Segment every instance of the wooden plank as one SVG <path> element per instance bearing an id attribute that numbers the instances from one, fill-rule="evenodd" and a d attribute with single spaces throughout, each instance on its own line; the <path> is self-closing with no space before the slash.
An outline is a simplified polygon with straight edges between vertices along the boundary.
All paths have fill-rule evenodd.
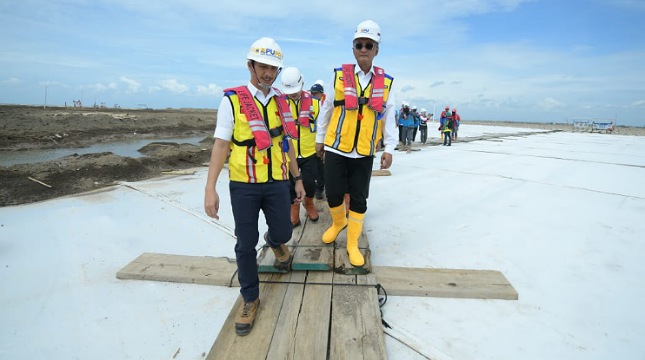
<path id="1" fill-rule="evenodd" d="M 247 360 L 266 359 L 273 337 L 288 287 L 282 284 L 276 284 L 260 283 L 260 304 L 253 329 L 247 336 L 237 336 L 234 327 L 236 315 L 242 300 L 240 296 L 231 310 L 206 359 L 243 359 Z M 279 281 L 289 281 L 291 274 L 260 274 L 260 280 Z M 288 336 L 288 334 L 278 333 L 276 336 Z"/>
<path id="2" fill-rule="evenodd" d="M 389 169 L 378 169 L 376 170 L 372 170 L 371 176 L 390 176 L 392 175 Z"/>
<path id="3" fill-rule="evenodd" d="M 332 315 L 329 352 L 329 359 L 386 359 L 385 346 L 383 340 L 380 312 L 378 308 L 378 301 L 374 302 L 370 292 L 376 292 L 375 288 L 360 286 L 347 286 L 347 284 L 357 284 L 357 277 L 365 277 L 360 275 L 347 275 L 335 273 L 333 279 L 334 285 L 332 297 Z"/>
<path id="4" fill-rule="evenodd" d="M 377 290 L 375 286 L 368 287 L 363 287 L 363 291 L 366 292 L 367 300 L 362 304 L 362 312 L 363 316 L 366 320 L 366 327 L 363 340 L 372 345 L 365 347 L 364 359 L 386 359 L 385 335 L 383 329 L 382 320 Z M 368 274 L 363 276 L 357 276 L 357 283 L 360 285 L 376 285 L 377 283 L 374 274 Z"/>
<path id="5" fill-rule="evenodd" d="M 333 272 L 328 272 L 310 271 L 307 275 L 307 283 L 317 283 L 318 284 L 306 285 L 298 322 L 298 326 L 295 333 L 295 343 L 293 359 L 299 359 L 326 360 L 329 337 L 329 327 L 331 320 L 331 305 Z"/>
<path id="6" fill-rule="evenodd" d="M 299 323 L 300 310 L 303 302 L 303 296 L 305 289 L 305 284 L 275 284 L 275 286 L 282 286 L 287 288 L 275 328 L 275 333 L 266 357 L 269 360 L 273 359 L 277 360 L 288 359 L 298 359 L 298 357 L 294 357 L 293 353 L 296 342 L 296 338 L 292 335 L 296 333 L 298 326 L 305 326 Z M 288 281 L 304 283 L 306 279 L 306 272 L 293 272 Z"/>
<path id="7" fill-rule="evenodd" d="M 373 267 L 372 271 L 378 281 L 386 291 L 388 295 L 397 296 L 415 296 L 457 298 L 492 299 L 518 300 L 518 293 L 500 271 L 486 270 L 445 269 L 423 268 L 379 267 Z"/>
<path id="8" fill-rule="evenodd" d="M 236 274 L 237 266 L 235 260 L 224 257 L 191 256 L 150 253 L 144 253 L 116 273 L 117 279 L 130 279 L 188 283 L 227 286 L 239 286 Z"/>
<path id="9" fill-rule="evenodd" d="M 319 220 L 316 222 L 307 219 L 303 225 L 304 231 L 299 243 L 298 248 L 294 255 L 294 259 L 292 265 L 292 270 L 301 270 L 330 271 L 333 267 L 333 259 L 334 249 L 333 245 L 324 244 L 322 241 L 322 235 L 332 223 L 327 203 L 324 201 L 315 201 L 314 203 L 319 213 Z"/>
<path id="10" fill-rule="evenodd" d="M 289 269 L 285 268 L 278 262 L 276 262 L 275 255 L 268 245 L 261 248 L 258 258 L 258 273 L 288 273 Z M 297 245 L 300 241 L 304 230 L 304 226 L 300 226 L 293 229 L 291 238 L 287 244 L 290 250 L 295 256 L 295 252 L 297 252 Z M 260 241 L 264 242 L 263 235 Z"/>

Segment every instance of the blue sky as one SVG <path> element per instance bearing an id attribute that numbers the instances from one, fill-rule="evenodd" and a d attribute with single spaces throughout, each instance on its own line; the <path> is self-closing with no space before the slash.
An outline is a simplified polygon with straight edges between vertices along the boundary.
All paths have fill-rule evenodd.
<path id="1" fill-rule="evenodd" d="M 457 108 L 464 119 L 563 122 L 575 117 L 616 118 L 618 124 L 645 126 L 645 0 L 536 0 L 392 1 L 346 2 L 334 1 L 301 3 L 248 0 L 240 3 L 205 0 L 170 0 L 158 1 L 124 0 L 25 0 L 18 2 L 5 0 L 0 5 L 0 103 L 43 104 L 60 105 L 81 99 L 84 105 L 101 104 L 134 109 L 144 103 L 150 108 L 183 107 L 217 108 L 224 88 L 246 83 L 249 78 L 244 59 L 251 43 L 261 36 L 274 37 L 282 47 L 286 65 L 299 67 L 309 88 L 318 78 L 329 83 L 333 68 L 353 60 L 350 40 L 359 21 L 372 18 L 381 25 L 383 38 L 376 63 L 392 75 L 397 99 L 438 112 L 446 105 Z"/>

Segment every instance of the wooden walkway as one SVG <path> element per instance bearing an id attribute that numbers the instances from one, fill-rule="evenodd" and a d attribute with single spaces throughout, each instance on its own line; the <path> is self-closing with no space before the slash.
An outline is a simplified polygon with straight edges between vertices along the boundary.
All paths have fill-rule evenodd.
<path id="1" fill-rule="evenodd" d="M 326 202 L 315 202 L 321 216 L 318 222 L 304 221 L 302 226 L 295 228 L 289 244 L 294 254 L 293 271 L 289 272 L 277 266 L 271 250 L 262 248 L 258 258 L 260 273 L 260 305 L 253 330 L 245 337 L 236 336 L 234 329 L 235 316 L 242 300 L 238 296 L 206 359 L 387 359 L 376 284 L 380 283 L 389 295 L 473 298 L 518 299 L 518 294 L 502 274 L 496 271 L 477 270 L 377 267 L 371 267 L 369 244 L 363 231 L 358 245 L 366 260 L 365 267 L 355 268 L 350 265 L 345 247 L 346 231 L 342 231 L 334 244 L 324 244 L 320 239 L 331 222 Z M 235 260 L 223 258 L 188 256 L 145 253 L 117 272 L 117 278 L 208 284 L 224 286 L 238 286 Z M 306 218 L 301 209 L 301 220 Z"/>
<path id="2" fill-rule="evenodd" d="M 254 327 L 250 334 L 244 337 L 236 336 L 234 329 L 235 316 L 242 300 L 239 296 L 206 359 L 386 359 L 386 354 L 375 278 L 371 272 L 369 245 L 364 232 L 359 240 L 359 247 L 366 260 L 365 267 L 355 268 L 350 265 L 345 247 L 346 243 L 346 231 L 341 232 L 336 242 L 332 244 L 321 243 L 322 234 L 331 224 L 327 202 L 315 202 L 319 212 L 319 220 L 314 223 L 307 219 L 301 206 L 301 226 L 295 228 L 288 245 L 293 253 L 292 272 L 287 271 L 277 266 L 273 253 L 269 248 L 263 248 L 258 257 L 261 284 L 260 291 L 260 306 Z"/>

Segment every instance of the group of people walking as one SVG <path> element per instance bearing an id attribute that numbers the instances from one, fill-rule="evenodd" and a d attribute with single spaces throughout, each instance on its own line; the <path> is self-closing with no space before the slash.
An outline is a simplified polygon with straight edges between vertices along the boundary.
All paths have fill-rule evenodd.
<path id="1" fill-rule="evenodd" d="M 399 130 L 399 140 L 398 149 L 410 153 L 412 144 L 416 140 L 417 130 L 420 134 L 420 142 L 426 145 L 428 132 L 428 122 L 434 122 L 433 118 L 434 114 L 427 114 L 427 110 L 423 107 L 419 112 L 414 104 L 411 108 L 408 102 L 403 101 L 401 107 L 397 112 L 396 118 Z M 444 145 L 450 146 L 452 141 L 457 139 L 457 134 L 461 119 L 454 107 L 451 112 L 448 105 L 445 109 L 441 114 L 439 130 L 441 138 L 444 140 Z M 451 135 L 446 137 L 446 132 Z"/>
<path id="2" fill-rule="evenodd" d="M 264 214 L 269 229 L 262 237 L 275 255 L 277 265 L 289 269 L 292 256 L 286 244 L 291 238 L 293 227 L 298 226 L 300 204 L 304 204 L 309 219 L 315 223 L 319 216 L 313 202 L 314 197 L 321 198 L 323 185 L 333 224 L 322 234 L 321 243 L 332 244 L 343 230 L 347 231 L 347 252 L 352 266 L 361 267 L 365 262 L 358 245 L 366 211 L 373 160 L 379 148 L 383 150 L 380 160 L 380 169 L 388 169 L 392 163 L 392 154 L 397 143 L 394 93 L 392 89 L 393 77 L 372 63 L 380 51 L 381 27 L 370 19 L 358 24 L 352 40 L 352 49 L 355 61 L 334 69 L 327 99 L 321 83 L 315 84 L 306 92 L 302 74 L 294 67 L 283 68 L 283 56 L 280 46 L 272 38 L 260 38 L 252 44 L 246 57 L 250 80 L 246 85 L 226 89 L 219 107 L 213 147 L 205 189 L 204 206 L 207 215 L 218 220 L 220 203 L 216 185 L 224 164 L 228 160 L 230 197 L 237 239 L 235 249 L 241 295 L 244 301 L 237 314 L 235 328 L 237 335 L 246 336 L 252 329 L 260 303 L 259 284 L 256 247 L 260 237 L 258 228 L 259 212 Z M 281 71 L 282 91 L 272 86 Z"/>
<path id="3" fill-rule="evenodd" d="M 451 112 L 449 106 L 446 106 L 440 117 L 440 125 L 438 129 L 441 133 L 443 140 L 443 145 L 451 146 L 453 140 L 457 140 L 458 130 L 460 125 L 461 119 L 459 114 L 457 114 L 457 111 L 454 107 Z"/>

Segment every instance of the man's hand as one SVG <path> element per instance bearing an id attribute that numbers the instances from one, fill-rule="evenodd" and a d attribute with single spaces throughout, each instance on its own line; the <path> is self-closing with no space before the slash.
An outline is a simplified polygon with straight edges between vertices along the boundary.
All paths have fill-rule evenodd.
<path id="1" fill-rule="evenodd" d="M 217 191 L 214 189 L 205 191 L 204 206 L 205 211 L 208 216 L 215 219 L 219 220 L 218 212 L 219 208 L 219 197 Z"/>
<path id="2" fill-rule="evenodd" d="M 325 153 L 324 148 L 324 144 L 322 143 L 316 143 L 315 146 L 316 155 L 324 161 L 324 155 Z"/>
<path id="3" fill-rule="evenodd" d="M 388 153 L 389 152 L 384 152 L 381 157 L 380 168 L 381 169 L 387 169 L 391 166 L 392 162 L 392 154 Z"/>
<path id="4" fill-rule="evenodd" d="M 296 180 L 294 189 L 295 191 L 296 197 L 294 200 L 295 203 L 299 203 L 304 201 L 306 194 L 303 184 L 304 183 L 300 180 L 301 181 L 297 181 Z"/>

